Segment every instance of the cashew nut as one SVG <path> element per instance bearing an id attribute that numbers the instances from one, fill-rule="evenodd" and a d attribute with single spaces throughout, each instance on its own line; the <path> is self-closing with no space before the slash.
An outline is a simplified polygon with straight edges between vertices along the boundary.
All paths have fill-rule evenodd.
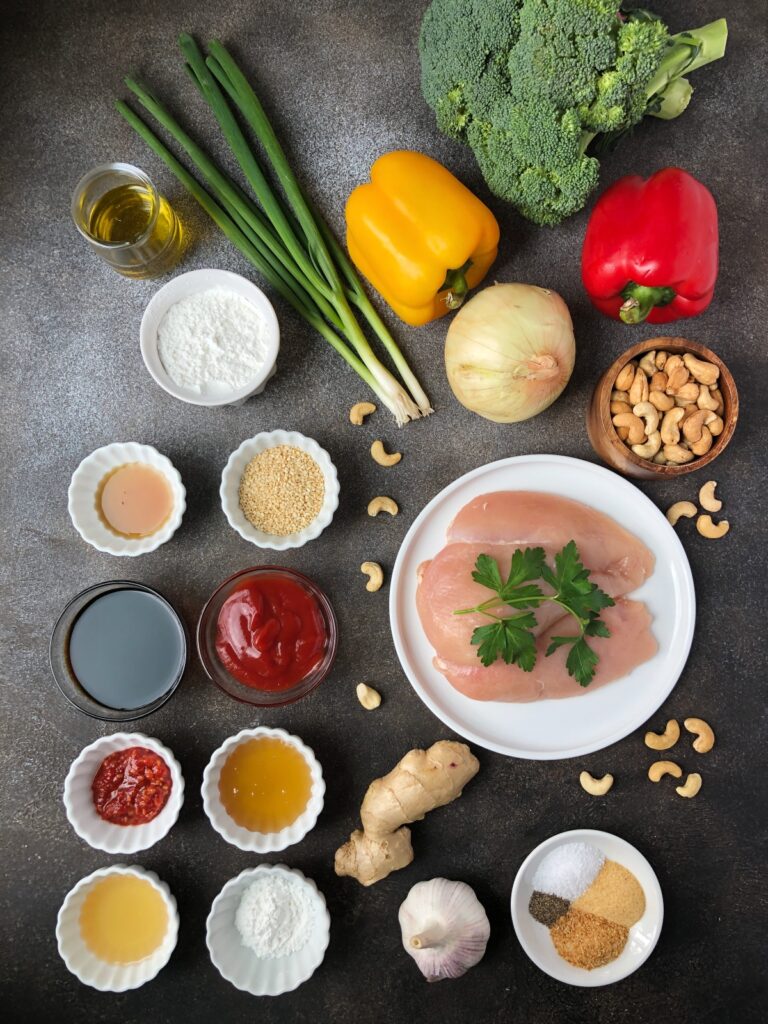
<path id="1" fill-rule="evenodd" d="M 653 350 L 644 354 L 639 361 L 639 366 L 648 377 L 652 376 L 656 370 L 655 360 L 656 352 L 657 351 Z"/>
<path id="2" fill-rule="evenodd" d="M 370 451 L 372 458 L 380 465 L 389 467 L 396 465 L 401 459 L 403 455 L 399 452 L 387 453 L 381 440 L 377 440 L 372 443 Z"/>
<path id="3" fill-rule="evenodd" d="M 699 493 L 699 502 L 704 509 L 709 512 L 718 512 L 722 507 L 722 501 L 715 497 L 715 489 L 717 485 L 716 481 L 710 480 L 701 487 Z"/>
<path id="4" fill-rule="evenodd" d="M 664 453 L 667 458 L 668 462 L 672 463 L 676 465 L 681 465 L 691 461 L 694 457 L 693 453 L 688 449 L 678 444 L 666 444 L 663 449 Z"/>
<path id="5" fill-rule="evenodd" d="M 723 432 L 724 427 L 724 423 L 721 417 L 713 412 L 707 410 L 707 416 L 704 421 L 705 427 L 708 427 L 713 437 L 718 436 Z"/>
<path id="6" fill-rule="evenodd" d="M 614 389 L 611 394 L 611 401 L 620 401 L 629 404 L 629 395 L 628 391 Z"/>
<path id="7" fill-rule="evenodd" d="M 648 400 L 649 392 L 648 379 L 644 371 L 638 367 L 633 381 L 629 391 L 629 401 L 632 406 Z"/>
<path id="8" fill-rule="evenodd" d="M 691 518 L 696 515 L 697 509 L 696 505 L 688 501 L 680 501 L 675 503 L 667 510 L 666 517 L 672 526 L 675 526 L 678 521 L 681 517 Z"/>
<path id="9" fill-rule="evenodd" d="M 615 389 L 621 391 L 628 391 L 632 384 L 635 376 L 635 364 L 631 361 L 619 372 L 614 385 Z"/>
<path id="10" fill-rule="evenodd" d="M 663 351 L 658 351 L 655 358 L 655 363 L 656 367 L 660 370 L 664 369 L 668 360 L 669 356 L 667 352 Z"/>
<path id="11" fill-rule="evenodd" d="M 691 442 L 690 448 L 694 455 L 699 456 L 703 456 L 711 449 L 713 442 L 713 435 L 707 426 L 703 426 L 701 437 L 698 441 Z"/>
<path id="12" fill-rule="evenodd" d="M 718 401 L 714 398 L 712 393 L 709 388 L 704 385 L 700 385 L 699 390 L 699 395 L 697 402 L 699 408 L 709 410 L 715 412 L 718 410 Z"/>
<path id="13" fill-rule="evenodd" d="M 704 537 L 708 539 L 721 539 L 729 530 L 729 522 L 726 520 L 722 520 L 716 525 L 709 514 L 703 514 L 698 517 L 696 525 L 698 532 Z"/>
<path id="14" fill-rule="evenodd" d="M 662 449 L 660 451 L 656 453 L 652 460 L 656 464 L 663 465 L 667 464 L 668 461 Z"/>
<path id="15" fill-rule="evenodd" d="M 579 778 L 580 784 L 585 791 L 591 795 L 596 796 L 604 796 L 611 788 L 615 778 L 609 773 L 605 774 L 602 778 L 596 779 L 588 771 L 581 771 Z"/>
<path id="16" fill-rule="evenodd" d="M 647 732 L 644 739 L 645 745 L 650 748 L 656 750 L 665 750 L 670 748 L 675 745 L 679 738 L 680 734 L 680 727 L 675 718 L 667 721 L 666 727 L 663 733 L 655 733 L 651 731 Z"/>
<path id="17" fill-rule="evenodd" d="M 367 509 L 368 515 L 374 517 L 383 511 L 388 513 L 392 516 L 396 516 L 399 512 L 399 508 L 397 504 L 392 498 L 385 496 L 377 496 L 369 502 Z"/>
<path id="18" fill-rule="evenodd" d="M 364 683 L 359 683 L 356 688 L 356 695 L 361 705 L 367 710 L 374 710 L 380 706 L 382 698 L 378 691 Z"/>
<path id="19" fill-rule="evenodd" d="M 695 411 L 685 417 L 682 423 L 682 432 L 684 436 L 688 441 L 693 442 L 699 441 L 702 436 L 704 421 L 709 414 L 707 410 L 699 409 L 695 406 Z"/>
<path id="20" fill-rule="evenodd" d="M 652 782 L 657 783 L 666 775 L 669 774 L 676 778 L 682 777 L 682 769 L 676 763 L 669 761 L 656 761 L 650 767 L 648 771 L 648 777 Z"/>
<path id="21" fill-rule="evenodd" d="M 674 395 L 678 390 L 688 382 L 689 378 L 689 374 L 685 366 L 680 365 L 672 369 L 667 368 L 668 381 L 665 393 Z"/>
<path id="22" fill-rule="evenodd" d="M 700 773 L 690 773 L 687 777 L 685 783 L 681 786 L 676 786 L 676 793 L 680 796 L 686 798 L 692 798 L 696 796 L 701 789 L 702 779 Z"/>
<path id="23" fill-rule="evenodd" d="M 610 404 L 610 411 L 612 416 L 622 413 L 631 412 L 631 408 L 628 403 L 620 401 L 612 401 Z"/>
<path id="24" fill-rule="evenodd" d="M 695 382 L 689 381 L 678 388 L 674 395 L 676 404 L 682 406 L 695 403 L 697 401 L 699 393 L 699 386 Z"/>
<path id="25" fill-rule="evenodd" d="M 665 445 L 675 445 L 680 439 L 679 425 L 685 415 L 684 409 L 675 407 L 666 412 L 663 419 L 660 430 L 662 441 Z"/>
<path id="26" fill-rule="evenodd" d="M 635 444 L 631 445 L 632 451 L 641 458 L 648 459 L 652 459 L 659 451 L 661 447 L 661 436 L 658 430 L 649 436 L 644 444 Z"/>
<path id="27" fill-rule="evenodd" d="M 713 748 L 715 741 L 715 735 L 710 725 L 705 721 L 699 718 L 687 718 L 684 722 L 685 729 L 697 736 L 692 745 L 694 750 L 699 753 L 707 753 Z"/>
<path id="28" fill-rule="evenodd" d="M 669 356 L 664 368 L 666 373 L 670 374 L 676 369 L 684 367 L 683 358 L 678 354 L 676 353 Z"/>
<path id="29" fill-rule="evenodd" d="M 649 401 L 661 412 L 666 412 L 673 408 L 675 403 L 673 397 L 659 390 L 652 390 L 649 394 Z"/>
<path id="30" fill-rule="evenodd" d="M 634 414 L 645 421 L 645 432 L 646 436 L 650 436 L 658 431 L 660 417 L 659 412 L 649 401 L 638 403 L 632 410 Z"/>
<path id="31" fill-rule="evenodd" d="M 363 574 L 369 577 L 366 587 L 367 592 L 376 592 L 381 588 L 384 578 L 382 567 L 377 563 L 370 561 L 366 561 L 361 564 L 360 569 Z"/>
<path id="32" fill-rule="evenodd" d="M 641 444 L 645 439 L 645 426 L 642 420 L 633 413 L 619 413 L 613 417 L 613 424 L 617 427 L 627 427 L 629 432 L 628 437 L 630 444 Z"/>
<path id="33" fill-rule="evenodd" d="M 724 404 L 722 395 L 719 389 L 712 389 L 711 392 L 713 399 L 718 403 L 714 411 L 720 415 L 722 415 L 724 410 Z"/>
<path id="34" fill-rule="evenodd" d="M 620 439 L 625 442 L 628 442 L 629 428 L 627 427 L 617 427 L 617 434 Z"/>
<path id="35" fill-rule="evenodd" d="M 690 353 L 686 353 L 683 357 L 684 364 L 694 379 L 700 383 L 709 386 L 715 384 L 720 375 L 720 369 L 713 363 L 699 359 L 694 355 Z"/>
<path id="36" fill-rule="evenodd" d="M 668 383 L 668 377 L 666 373 L 657 369 L 651 377 L 649 384 L 649 389 L 652 391 L 665 391 Z"/>
<path id="37" fill-rule="evenodd" d="M 362 425 L 367 415 L 372 414 L 376 409 L 375 403 L 367 402 L 359 402 L 352 406 L 349 413 L 349 419 L 352 424 L 357 425 Z"/>

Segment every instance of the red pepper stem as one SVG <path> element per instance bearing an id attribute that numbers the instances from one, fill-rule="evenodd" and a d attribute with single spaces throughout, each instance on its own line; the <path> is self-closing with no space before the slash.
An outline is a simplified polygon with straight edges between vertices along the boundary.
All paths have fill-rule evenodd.
<path id="1" fill-rule="evenodd" d="M 462 304 L 469 290 L 469 286 L 465 276 L 473 262 L 469 259 L 461 267 L 454 269 L 449 269 L 440 290 L 441 293 L 445 292 L 444 301 L 448 308 L 452 310 L 458 309 Z"/>
<path id="2" fill-rule="evenodd" d="M 663 286 L 655 287 L 644 286 L 630 281 L 621 292 L 621 297 L 626 300 L 620 308 L 619 314 L 622 321 L 628 324 L 636 324 L 644 322 L 654 307 L 668 305 L 675 297 L 676 293 L 673 288 Z"/>

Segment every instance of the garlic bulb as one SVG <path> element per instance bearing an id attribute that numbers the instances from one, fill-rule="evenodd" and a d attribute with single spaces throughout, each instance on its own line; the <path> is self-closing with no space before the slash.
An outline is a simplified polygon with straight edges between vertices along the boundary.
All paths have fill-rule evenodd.
<path id="1" fill-rule="evenodd" d="M 490 932 L 490 927 L 485 911 L 471 887 L 466 883 L 439 878 L 415 884 L 398 911 L 404 947 L 414 959 L 428 981 L 459 977 L 483 958 Z"/>

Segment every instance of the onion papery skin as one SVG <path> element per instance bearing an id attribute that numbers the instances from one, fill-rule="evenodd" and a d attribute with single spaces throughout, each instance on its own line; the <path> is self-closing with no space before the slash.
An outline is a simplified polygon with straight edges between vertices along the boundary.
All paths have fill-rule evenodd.
<path id="1" fill-rule="evenodd" d="M 560 396 L 572 374 L 575 358 L 575 342 L 570 314 L 564 300 L 554 291 L 526 284 L 495 284 L 474 295 L 455 316 L 446 336 L 445 361 L 449 383 L 458 401 L 468 409 L 487 419 L 501 423 L 521 422 L 538 415 Z"/>

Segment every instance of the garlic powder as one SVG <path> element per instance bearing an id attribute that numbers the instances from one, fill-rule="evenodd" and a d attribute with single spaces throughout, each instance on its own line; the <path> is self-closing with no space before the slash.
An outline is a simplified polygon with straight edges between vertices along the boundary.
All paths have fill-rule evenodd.
<path id="1" fill-rule="evenodd" d="M 242 296 L 229 289 L 217 287 L 194 294 L 175 303 L 168 309 L 159 324 L 157 335 L 158 354 L 167 374 L 176 385 L 203 397 L 223 397 L 246 386 L 260 374 L 264 367 L 267 355 L 265 320 L 255 306 Z"/>

